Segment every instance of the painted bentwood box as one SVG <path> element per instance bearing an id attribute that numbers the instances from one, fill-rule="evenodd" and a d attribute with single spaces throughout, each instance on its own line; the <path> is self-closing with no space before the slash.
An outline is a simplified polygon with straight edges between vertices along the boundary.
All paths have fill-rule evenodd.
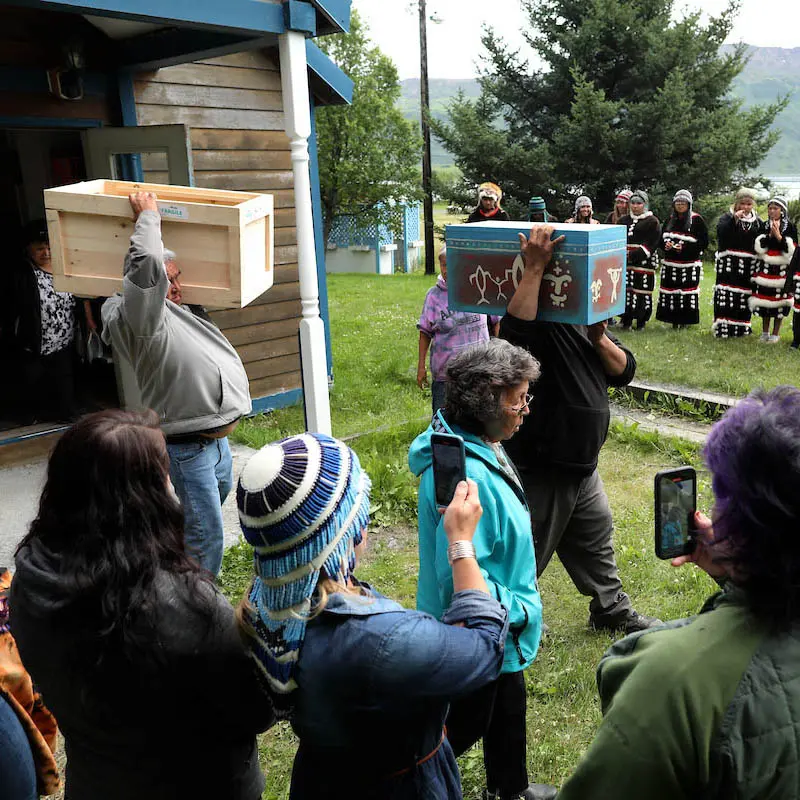
<path id="1" fill-rule="evenodd" d="M 556 236 L 565 235 L 566 239 L 558 247 L 544 274 L 540 296 L 538 320 L 588 325 L 624 313 L 625 304 L 626 230 L 624 226 L 611 225 L 555 224 Z M 532 224 L 523 222 L 486 222 L 446 226 L 448 296 L 451 308 L 488 314 L 503 314 L 518 285 L 524 270 L 518 235 L 529 233 Z"/>

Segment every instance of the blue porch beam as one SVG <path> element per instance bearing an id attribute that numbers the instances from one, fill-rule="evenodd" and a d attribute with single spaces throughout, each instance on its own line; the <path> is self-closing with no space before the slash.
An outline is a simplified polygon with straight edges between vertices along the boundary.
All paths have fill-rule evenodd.
<path id="1" fill-rule="evenodd" d="M 346 33 L 350 31 L 351 0 L 311 0 L 319 15 L 317 26 L 319 35 L 333 33 Z"/>
<path id="2" fill-rule="evenodd" d="M 284 22 L 287 29 L 302 32 L 310 36 L 315 36 L 317 32 L 316 20 L 317 20 L 314 8 L 310 3 L 303 0 L 284 0 Z"/>
<path id="3" fill-rule="evenodd" d="M 5 4 L 33 8 L 119 18 L 161 25 L 211 29 L 217 31 L 259 35 L 280 33 L 284 32 L 283 4 L 270 3 L 257 0 L 148 0 L 10 0 Z"/>
<path id="4" fill-rule="evenodd" d="M 274 45 L 276 37 L 244 37 L 240 34 L 223 33 L 175 28 L 170 28 L 137 36 L 130 39 L 117 41 L 115 45 L 119 67 L 143 72 L 203 59 L 212 58 L 252 49 Z"/>
<path id="5" fill-rule="evenodd" d="M 326 105 L 345 104 L 351 104 L 353 96 L 353 81 L 311 40 L 306 40 L 306 55 L 312 94 Z"/>

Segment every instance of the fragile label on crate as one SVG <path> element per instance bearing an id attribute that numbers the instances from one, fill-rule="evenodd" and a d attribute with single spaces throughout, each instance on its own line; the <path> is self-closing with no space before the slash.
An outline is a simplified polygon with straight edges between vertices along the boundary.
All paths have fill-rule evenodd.
<path id="1" fill-rule="evenodd" d="M 257 202 L 255 201 L 249 202 L 242 211 L 242 223 L 244 225 L 266 216 L 269 209 L 269 204 L 266 199 Z"/>
<path id="2" fill-rule="evenodd" d="M 189 218 L 189 210 L 186 206 L 174 204 L 165 204 L 159 203 L 158 205 L 162 218 L 188 220 Z"/>

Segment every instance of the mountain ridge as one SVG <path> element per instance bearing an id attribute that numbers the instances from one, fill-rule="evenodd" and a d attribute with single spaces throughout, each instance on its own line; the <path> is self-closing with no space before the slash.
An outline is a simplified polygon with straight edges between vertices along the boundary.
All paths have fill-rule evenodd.
<path id="1" fill-rule="evenodd" d="M 757 47 L 748 45 L 748 64 L 734 82 L 733 96 L 742 101 L 744 109 L 760 103 L 770 103 L 787 94 L 791 95 L 789 104 L 776 120 L 775 128 L 782 132 L 781 138 L 768 154 L 760 166 L 760 171 L 766 175 L 800 175 L 800 48 Z M 467 97 L 474 98 L 480 95 L 479 82 L 473 78 L 458 79 L 430 79 L 431 114 L 436 119 L 445 119 L 447 106 L 461 89 Z M 402 95 L 397 105 L 408 119 L 419 121 L 419 79 L 414 78 L 401 81 Z M 432 145 L 432 159 L 434 166 L 447 166 L 453 164 L 453 158 L 435 138 Z M 734 47 L 728 44 L 723 51 Z"/>

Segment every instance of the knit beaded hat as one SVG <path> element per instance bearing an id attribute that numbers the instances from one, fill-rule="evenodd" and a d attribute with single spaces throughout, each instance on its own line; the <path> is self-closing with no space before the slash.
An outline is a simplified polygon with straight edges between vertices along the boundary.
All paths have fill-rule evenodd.
<path id="1" fill-rule="evenodd" d="M 592 208 L 592 203 L 591 199 L 587 196 L 580 196 L 576 199 L 573 211 L 573 218 L 577 219 L 580 209 L 587 207 Z"/>
<path id="2" fill-rule="evenodd" d="M 629 201 L 631 196 L 634 193 L 629 189 L 621 189 L 617 194 L 615 200 L 622 200 Z"/>
<path id="3" fill-rule="evenodd" d="M 678 201 L 683 201 L 687 203 L 690 207 L 693 205 L 693 198 L 692 193 L 685 189 L 681 189 L 676 192 L 673 198 L 673 204 Z"/>
<path id="4" fill-rule="evenodd" d="M 249 593 L 249 607 L 245 613 L 245 622 L 249 625 L 251 654 L 274 695 L 287 695 L 297 688 L 293 675 L 321 572 L 331 579 L 347 582 L 355 565 L 354 546 L 358 544 L 369 521 L 370 479 L 362 470 L 357 455 L 342 442 L 325 435 L 309 433 L 290 437 L 264 447 L 252 457 L 243 470 L 237 488 L 237 503 L 242 532 L 253 549 L 256 574 Z M 276 703 L 276 713 L 291 703 Z"/>
<path id="5" fill-rule="evenodd" d="M 742 187 L 736 192 L 735 199 L 737 201 L 744 199 L 751 199 L 755 203 L 757 199 L 755 190 L 746 187 Z"/>
<path id="6" fill-rule="evenodd" d="M 645 190 L 637 190 L 632 192 L 628 202 L 632 203 L 637 201 L 643 203 L 646 210 L 649 205 L 649 197 Z"/>
<path id="7" fill-rule="evenodd" d="M 776 196 L 769 199 L 768 205 L 776 205 L 780 207 L 783 217 L 788 217 L 788 204 L 785 198 L 781 196 Z"/>
<path id="8" fill-rule="evenodd" d="M 529 222 L 535 214 L 541 214 L 544 222 L 549 222 L 550 216 L 546 207 L 546 202 L 544 198 L 540 196 L 532 196 L 529 200 Z"/>
<path id="9" fill-rule="evenodd" d="M 489 182 L 485 182 L 478 187 L 478 195 L 479 201 L 486 197 L 493 197 L 498 206 L 499 205 L 503 194 L 501 188 L 496 184 Z"/>
<path id="10" fill-rule="evenodd" d="M 676 192 L 672 200 L 673 206 L 676 202 L 681 201 L 686 202 L 688 205 L 687 215 L 691 218 L 693 206 L 693 198 L 692 193 L 685 189 L 681 189 Z"/>
<path id="11" fill-rule="evenodd" d="M 532 196 L 529 201 L 529 212 L 542 212 L 546 211 L 546 203 L 543 197 L 539 196 Z"/>

